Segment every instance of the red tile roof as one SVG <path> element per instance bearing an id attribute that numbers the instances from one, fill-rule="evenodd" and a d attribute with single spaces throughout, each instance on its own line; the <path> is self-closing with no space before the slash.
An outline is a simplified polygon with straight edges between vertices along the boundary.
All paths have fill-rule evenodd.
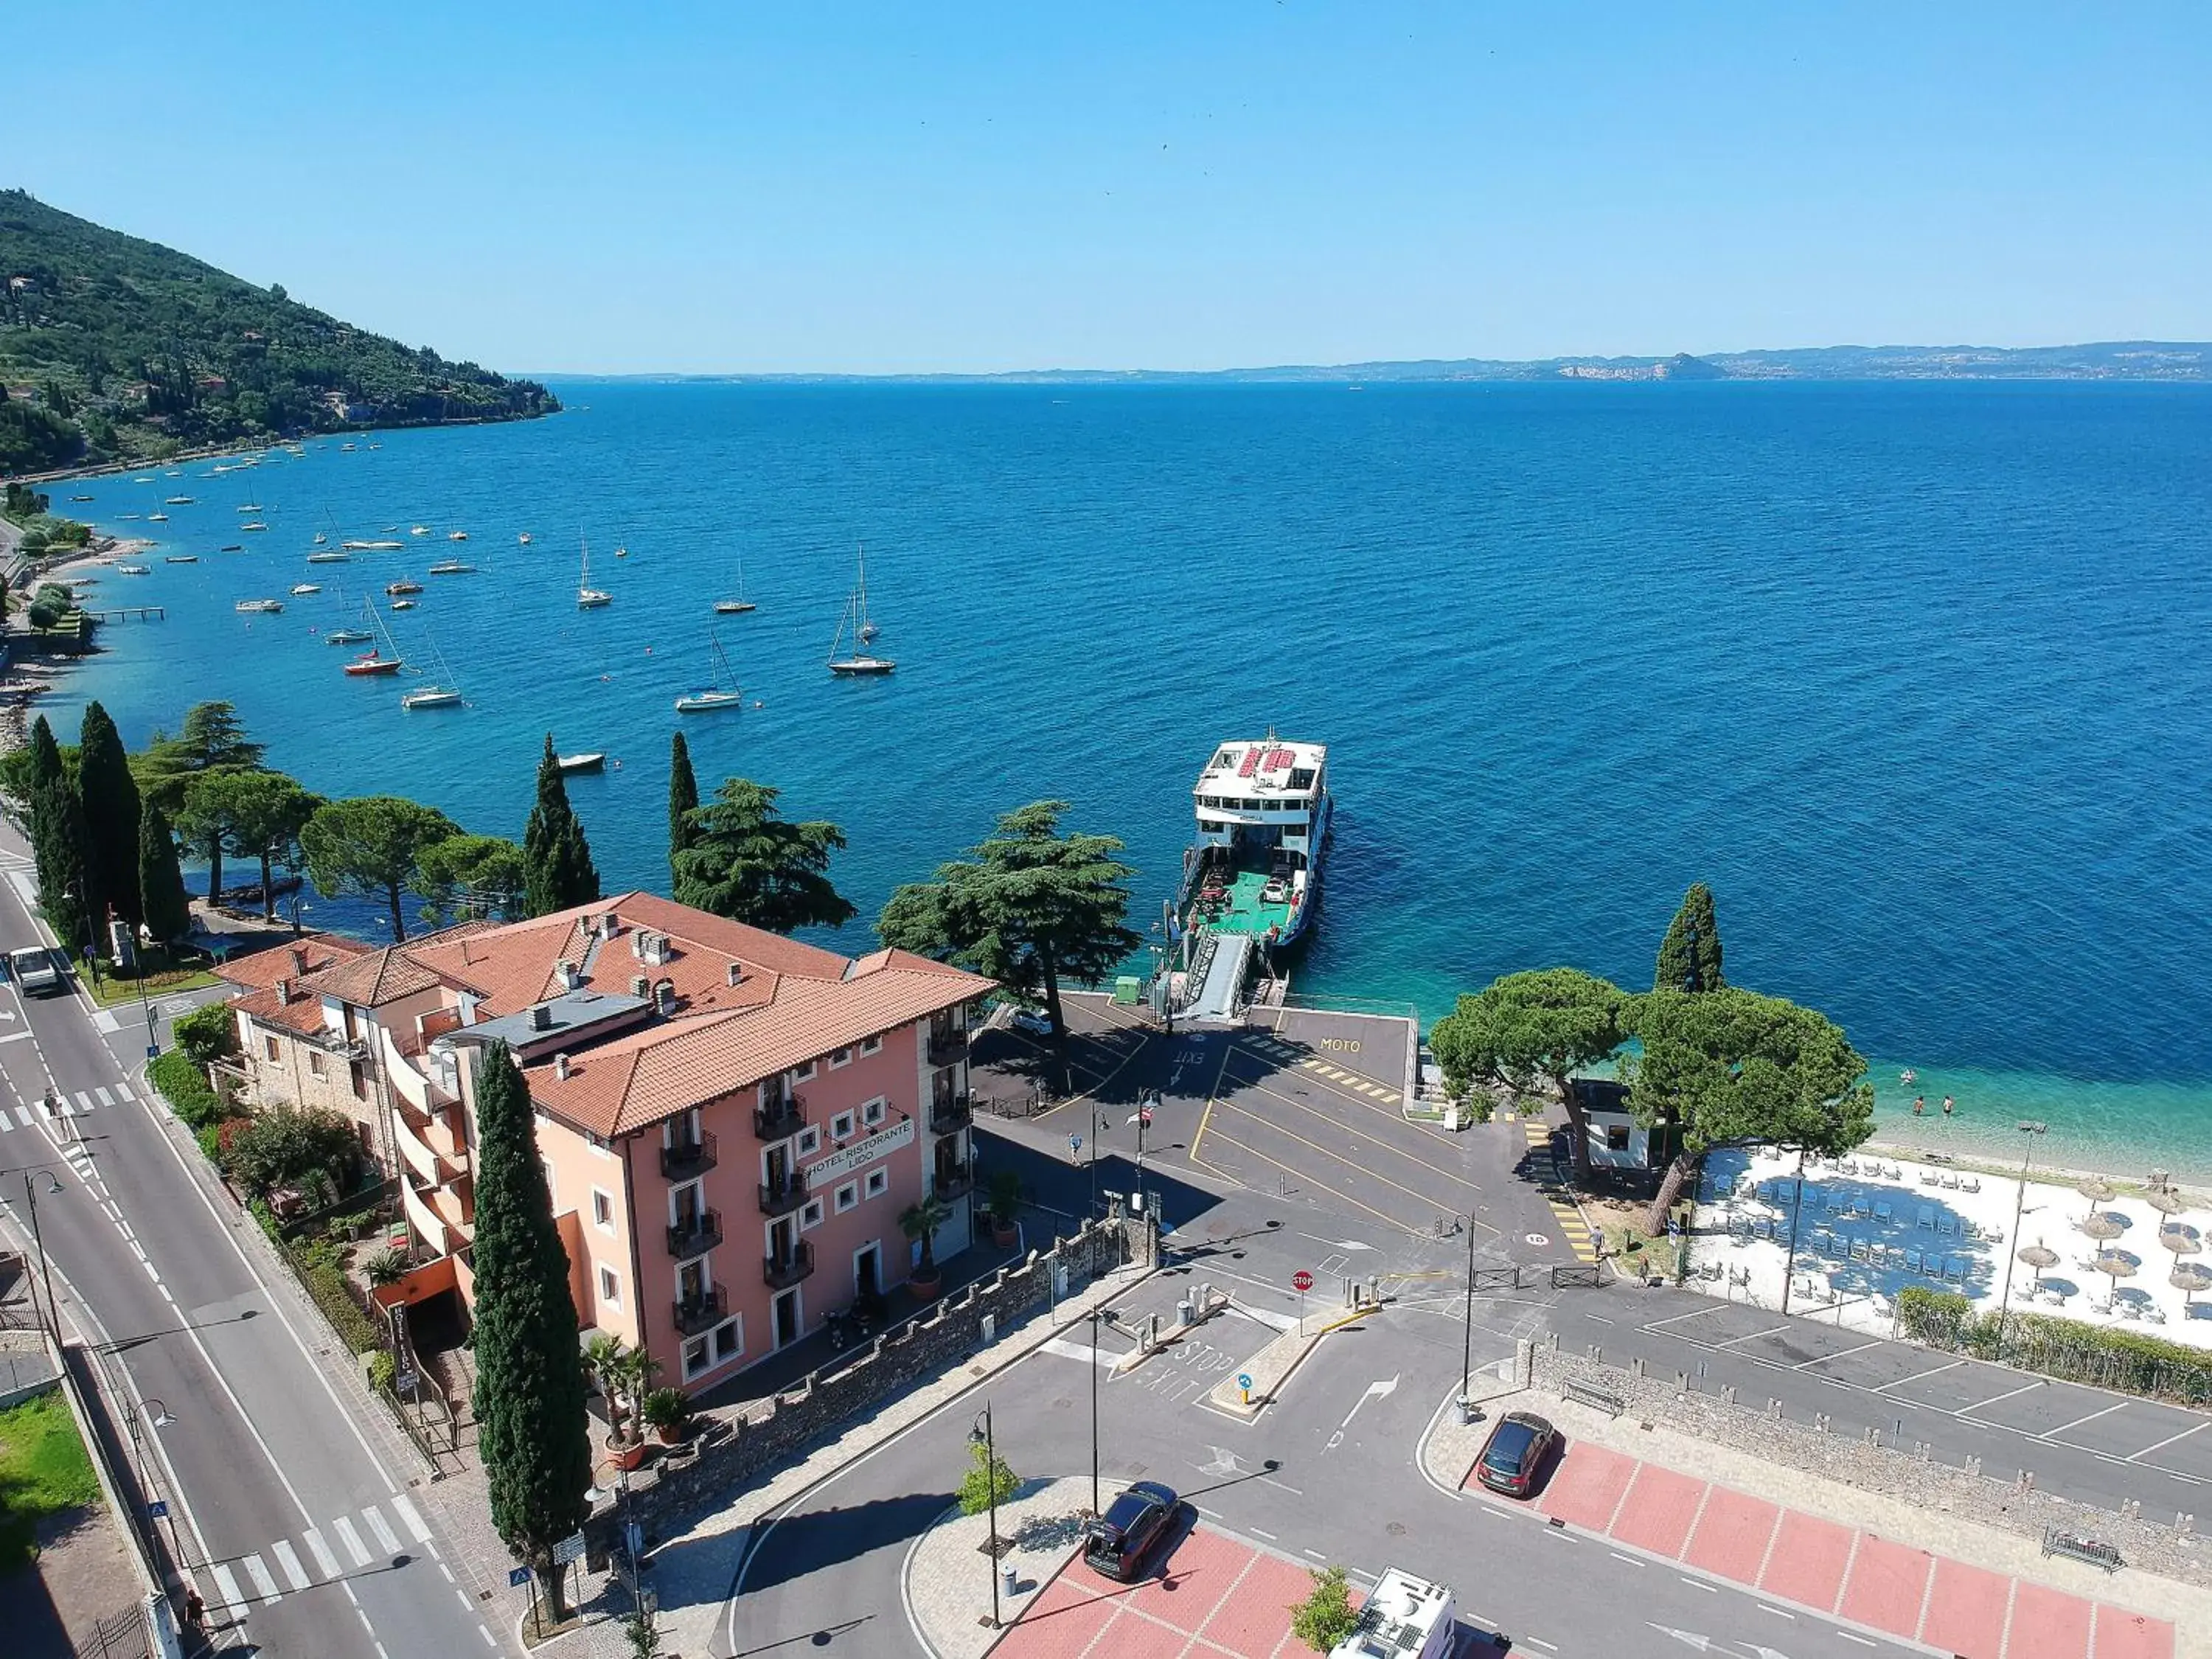
<path id="1" fill-rule="evenodd" d="M 281 1000 L 273 985 L 234 998 L 228 1006 L 249 1016 L 256 1024 L 287 1030 L 295 1035 L 342 1041 L 338 1034 L 328 1030 L 321 1001 L 315 994 L 295 992 L 289 1000 Z"/>
<path id="2" fill-rule="evenodd" d="M 325 933 L 314 933 L 229 959 L 215 968 L 217 976 L 234 985 L 246 988 L 268 988 L 284 977 L 297 981 L 366 953 L 372 947 L 342 936 Z"/>

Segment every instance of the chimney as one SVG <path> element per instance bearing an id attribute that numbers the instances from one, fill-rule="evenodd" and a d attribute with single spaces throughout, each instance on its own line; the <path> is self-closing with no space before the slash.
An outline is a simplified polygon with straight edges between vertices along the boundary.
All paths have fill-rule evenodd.
<path id="1" fill-rule="evenodd" d="M 550 1030 L 552 1023 L 550 1007 L 542 1003 L 532 1006 L 528 1011 L 529 1024 L 532 1030 L 539 1031 Z"/>
<path id="2" fill-rule="evenodd" d="M 611 939 L 619 929 L 619 919 L 617 912 L 610 910 L 603 914 L 599 920 L 599 936 L 603 941 Z"/>
<path id="3" fill-rule="evenodd" d="M 294 975 L 304 977 L 308 971 L 308 962 L 307 952 L 303 946 L 295 945 L 289 948 L 289 956 L 293 967 Z"/>
<path id="4" fill-rule="evenodd" d="M 554 1073 L 556 1080 L 567 1080 L 570 1074 L 570 1063 L 568 1055 L 563 1052 L 554 1056 L 553 1064 Z"/>
<path id="5" fill-rule="evenodd" d="M 288 1006 L 291 999 L 292 982 L 289 978 L 280 978 L 276 983 L 274 988 L 279 1006 Z"/>
<path id="6" fill-rule="evenodd" d="M 630 990 L 633 996 L 641 1000 L 647 999 L 651 994 L 650 981 L 645 975 L 632 975 L 630 981 Z"/>
<path id="7" fill-rule="evenodd" d="M 732 959 L 726 966 L 726 984 L 733 988 L 741 984 L 744 975 L 743 963 Z"/>
<path id="8" fill-rule="evenodd" d="M 581 987 L 583 975 L 580 966 L 576 962 L 563 960 L 557 964 L 559 976 L 564 990 L 574 992 Z"/>
<path id="9" fill-rule="evenodd" d="M 641 946 L 645 960 L 654 965 L 660 965 L 669 960 L 671 940 L 665 933 L 650 933 L 641 935 Z"/>
<path id="10" fill-rule="evenodd" d="M 653 987 L 653 994 L 657 1012 L 663 1017 L 672 1017 L 676 1011 L 676 989 L 672 980 L 663 978 Z"/>
<path id="11" fill-rule="evenodd" d="M 634 957 L 641 959 L 644 957 L 645 931 L 641 929 L 632 929 L 629 938 L 629 945 Z"/>

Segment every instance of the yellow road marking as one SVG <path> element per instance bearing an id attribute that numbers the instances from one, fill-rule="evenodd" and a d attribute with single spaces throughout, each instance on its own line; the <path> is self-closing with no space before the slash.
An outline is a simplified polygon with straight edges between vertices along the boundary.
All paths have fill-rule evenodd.
<path id="1" fill-rule="evenodd" d="M 1150 1039 L 1148 1034 L 1145 1039 L 1132 1046 L 1131 1050 L 1110 1070 L 1085 1089 L 1037 1115 L 1038 1121 L 1047 1118 L 1066 1108 L 1085 1103 L 1091 1098 L 1097 1091 L 1103 1088 L 1146 1048 Z"/>
<path id="2" fill-rule="evenodd" d="M 1212 1112 L 1218 1097 L 1221 1080 L 1225 1074 L 1229 1060 L 1235 1051 L 1235 1044 L 1224 1045 L 1223 1056 L 1202 1114 L 1200 1121 L 1186 1153 L 1196 1162 L 1198 1147 L 1202 1141 L 1210 1121 Z"/>
<path id="3" fill-rule="evenodd" d="M 1278 1124 L 1237 1105 L 1233 1102 L 1223 1101 L 1221 1104 L 1231 1111 L 1258 1121 L 1313 1150 L 1322 1157 L 1419 1200 L 1423 1203 L 1437 1208 L 1449 1207 L 1443 1200 L 1406 1186 L 1354 1163 L 1350 1159 L 1316 1143 L 1310 1141 Z M 1403 1155 L 1420 1166 L 1470 1190 L 1480 1190 L 1476 1184 L 1409 1155 Z M 1298 1103 L 1285 1102 L 1295 1107 Z M 1299 1106 L 1299 1109 L 1310 1109 Z"/>
<path id="4" fill-rule="evenodd" d="M 1356 1128 L 1323 1110 L 1283 1095 L 1258 1082 L 1247 1080 L 1244 1085 L 1289 1106 L 1317 1117 L 1355 1138 L 1367 1140 L 1388 1152 L 1469 1188 L 1479 1190 L 1478 1184 L 1442 1166 L 1433 1164 L 1413 1152 Z M 1401 1122 L 1404 1121 L 1397 1114 L 1385 1112 L 1382 1108 L 1370 1106 L 1367 1109 Z M 1425 1137 L 1443 1139 L 1442 1133 L 1428 1132 L 1420 1126 L 1407 1126 L 1421 1130 Z M 1261 1121 L 1270 1121 L 1255 1113 L 1244 1113 Z M 1347 1098 L 1348 1103 L 1359 1106 L 1367 1103 Z M 1243 1110 L 1231 1103 L 1231 1110 Z"/>
<path id="5" fill-rule="evenodd" d="M 1286 1173 L 1298 1175 L 1303 1182 L 1313 1179 L 1310 1172 L 1285 1164 L 1238 1141 L 1225 1133 L 1216 1131 L 1215 1138 L 1230 1145 Z M 1350 1203 L 1379 1218 L 1392 1226 L 1416 1237 L 1423 1236 L 1419 1231 L 1409 1226 L 1401 1219 L 1331 1188 L 1332 1199 Z"/>
<path id="6" fill-rule="evenodd" d="M 1395 1109 L 1387 1109 L 1326 1084 L 1330 1092 L 1348 1103 L 1377 1112 L 1396 1121 L 1405 1122 L 1402 1114 Z M 1452 1138 L 1426 1125 L 1411 1124 L 1425 1137 L 1449 1142 Z M 1240 1076 L 1240 1082 L 1248 1086 L 1274 1093 L 1257 1079 Z M 1396 1097 L 1385 1091 L 1380 1097 L 1393 1108 L 1395 1104 Z M 1278 1093 L 1276 1098 L 1284 1098 Z"/>

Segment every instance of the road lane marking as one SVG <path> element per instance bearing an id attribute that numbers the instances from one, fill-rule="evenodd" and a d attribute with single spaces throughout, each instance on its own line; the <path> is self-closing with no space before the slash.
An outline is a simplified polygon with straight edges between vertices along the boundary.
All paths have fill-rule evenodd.
<path id="1" fill-rule="evenodd" d="M 1795 1613 L 1763 1603 L 1754 1603 L 1763 1611 L 1794 1621 L 1797 1619 Z"/>
<path id="2" fill-rule="evenodd" d="M 27 1106 L 19 1103 L 15 1109 L 15 1114 L 21 1127 L 27 1128 L 32 1126 L 32 1116 Z"/>
<path id="3" fill-rule="evenodd" d="M 96 1085 L 93 1091 L 100 1105 L 106 1107 L 112 1106 L 116 1103 L 108 1088 Z"/>
<path id="4" fill-rule="evenodd" d="M 245 1568 L 265 1605 L 272 1604 L 280 1598 L 280 1594 L 272 1575 L 258 1553 L 253 1553 L 243 1557 L 240 1565 Z"/>
<path id="5" fill-rule="evenodd" d="M 312 1527 L 306 1529 L 303 1537 L 323 1577 L 330 1578 L 337 1577 L 340 1571 L 339 1564 L 319 1529 Z"/>
<path id="6" fill-rule="evenodd" d="M 388 1501 L 409 1531 L 417 1541 L 427 1544 L 432 1541 L 432 1531 L 406 1497 L 401 1494 L 393 1494 Z"/>
<path id="7" fill-rule="evenodd" d="M 333 1523 L 333 1528 L 356 1566 L 367 1566 L 372 1559 L 370 1553 L 362 1543 L 349 1518 L 341 1516 Z"/>
<path id="8" fill-rule="evenodd" d="M 236 1580 L 226 1565 L 216 1564 L 210 1568 L 218 1592 L 226 1606 L 235 1617 L 243 1618 L 248 1609 L 248 1601 L 241 1594 Z"/>
<path id="9" fill-rule="evenodd" d="M 289 1540 L 280 1540 L 272 1546 L 272 1552 L 293 1589 L 303 1590 L 310 1587 L 311 1580 Z"/>
<path id="10" fill-rule="evenodd" d="M 374 1504 L 365 1505 L 362 1513 L 382 1547 L 389 1553 L 398 1553 L 401 1549 L 400 1540 L 392 1529 L 379 1509 Z"/>

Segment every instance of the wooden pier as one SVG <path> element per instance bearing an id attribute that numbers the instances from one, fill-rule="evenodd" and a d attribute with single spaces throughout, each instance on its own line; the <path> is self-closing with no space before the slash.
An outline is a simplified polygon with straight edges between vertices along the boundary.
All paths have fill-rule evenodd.
<path id="1" fill-rule="evenodd" d="M 82 611 L 79 613 L 94 621 L 103 623 L 113 620 L 166 620 L 165 606 L 155 605 Z"/>

